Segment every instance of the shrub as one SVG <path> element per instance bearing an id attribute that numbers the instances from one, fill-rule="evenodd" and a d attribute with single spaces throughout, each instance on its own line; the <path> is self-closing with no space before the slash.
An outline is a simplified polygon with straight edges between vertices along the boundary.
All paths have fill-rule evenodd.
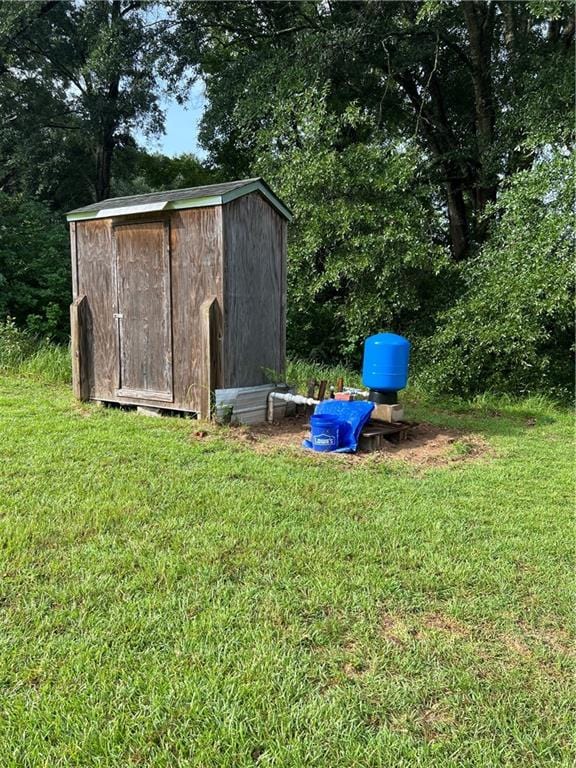
<path id="1" fill-rule="evenodd" d="M 50 212 L 45 204 L 17 195 L 11 196 L 0 192 L 0 317 L 12 316 L 19 326 L 28 328 L 32 334 L 47 337 L 59 341 L 66 341 L 68 337 L 68 305 L 70 301 L 70 265 L 68 239 L 65 222 Z"/>
<path id="2" fill-rule="evenodd" d="M 498 201 L 498 216 L 489 240 L 477 257 L 462 267 L 466 290 L 453 307 L 442 315 L 438 331 L 421 346 L 419 357 L 420 383 L 435 391 L 452 392 L 467 396 L 488 390 L 523 395 L 533 392 L 541 392 L 564 399 L 572 393 L 574 340 L 573 331 L 574 297 L 574 275 L 573 271 L 574 231 L 572 213 L 574 191 L 572 162 L 566 157 L 559 154 L 542 161 L 532 169 L 515 175 Z"/>
<path id="3" fill-rule="evenodd" d="M 8 317 L 4 323 L 0 323 L 0 371 L 12 371 L 17 369 L 25 359 L 31 355 L 35 350 L 37 345 L 32 336 L 27 332 L 17 327 L 13 318 Z"/>
<path id="4" fill-rule="evenodd" d="M 315 87 L 303 90 L 296 109 L 291 101 L 278 100 L 269 128 L 258 133 L 259 157 L 257 169 L 289 203 L 295 216 L 289 228 L 287 349 L 291 355 L 330 365 L 341 362 L 358 367 L 361 361 L 362 343 L 369 334 L 387 330 L 414 336 L 430 332 L 432 315 L 449 300 L 454 272 L 446 249 L 441 243 L 441 218 L 430 204 L 428 184 L 419 177 L 419 154 L 411 142 L 396 142 L 386 136 L 358 106 L 351 106 L 339 117 L 329 110 L 326 88 Z M 352 143 L 345 138 L 351 134 L 362 137 Z M 299 130 L 295 133 L 296 110 Z"/>

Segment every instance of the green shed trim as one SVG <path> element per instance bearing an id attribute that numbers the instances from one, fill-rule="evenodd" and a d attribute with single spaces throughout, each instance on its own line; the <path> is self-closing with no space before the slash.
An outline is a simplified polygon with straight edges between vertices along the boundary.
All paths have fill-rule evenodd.
<path id="1" fill-rule="evenodd" d="M 117 217 L 162 210 L 164 211 L 223 205 L 242 196 L 256 192 L 261 194 L 283 217 L 290 221 L 293 214 L 272 191 L 262 178 L 244 180 L 193 188 L 104 200 L 69 212 L 67 218 L 68 222 Z"/>
<path id="2" fill-rule="evenodd" d="M 222 196 L 213 196 L 209 197 L 195 198 L 173 201 L 167 205 L 167 210 L 176 210 L 192 208 L 213 206 L 222 204 Z"/>

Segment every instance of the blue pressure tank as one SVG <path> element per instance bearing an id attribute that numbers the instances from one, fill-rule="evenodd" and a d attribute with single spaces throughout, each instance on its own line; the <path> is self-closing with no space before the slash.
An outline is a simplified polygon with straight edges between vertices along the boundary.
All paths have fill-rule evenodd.
<path id="1" fill-rule="evenodd" d="M 366 339 L 364 343 L 363 376 L 363 382 L 366 387 L 377 392 L 396 392 L 406 387 L 408 375 L 409 358 L 411 345 L 409 341 L 403 337 L 392 333 L 380 333 Z"/>

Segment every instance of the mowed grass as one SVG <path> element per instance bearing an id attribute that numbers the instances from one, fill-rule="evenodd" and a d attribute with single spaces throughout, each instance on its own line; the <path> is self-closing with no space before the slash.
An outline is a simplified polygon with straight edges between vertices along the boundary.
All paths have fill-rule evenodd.
<path id="1" fill-rule="evenodd" d="M 412 402 L 410 416 L 482 434 L 492 449 L 483 457 L 429 470 L 397 462 L 351 464 L 290 453 L 259 454 L 224 430 L 201 438 L 192 420 L 147 419 L 136 414 L 76 404 L 66 386 L 7 376 L 0 383 L 0 766 L 167 766 L 230 767 L 572 766 L 573 713 L 571 618 L 573 550 L 572 421 L 569 413 L 538 402 L 464 405 Z"/>

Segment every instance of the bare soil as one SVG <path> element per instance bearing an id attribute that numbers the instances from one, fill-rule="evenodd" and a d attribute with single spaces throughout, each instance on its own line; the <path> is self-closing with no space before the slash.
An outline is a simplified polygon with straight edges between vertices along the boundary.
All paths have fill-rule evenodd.
<path id="1" fill-rule="evenodd" d="M 393 459 L 398 459 L 414 464 L 432 467 L 459 463 L 477 459 L 490 451 L 489 446 L 480 435 L 439 427 L 426 422 L 414 425 L 406 440 L 398 442 L 385 441 L 383 448 L 377 452 L 363 452 L 359 451 L 355 454 L 314 453 L 309 451 L 310 456 L 322 460 L 345 460 L 352 463 Z M 302 441 L 309 436 L 308 418 L 304 416 L 287 417 L 279 422 L 237 428 L 233 430 L 234 436 L 240 441 L 251 446 L 254 450 L 264 453 L 276 452 L 281 450 L 302 452 Z"/>

